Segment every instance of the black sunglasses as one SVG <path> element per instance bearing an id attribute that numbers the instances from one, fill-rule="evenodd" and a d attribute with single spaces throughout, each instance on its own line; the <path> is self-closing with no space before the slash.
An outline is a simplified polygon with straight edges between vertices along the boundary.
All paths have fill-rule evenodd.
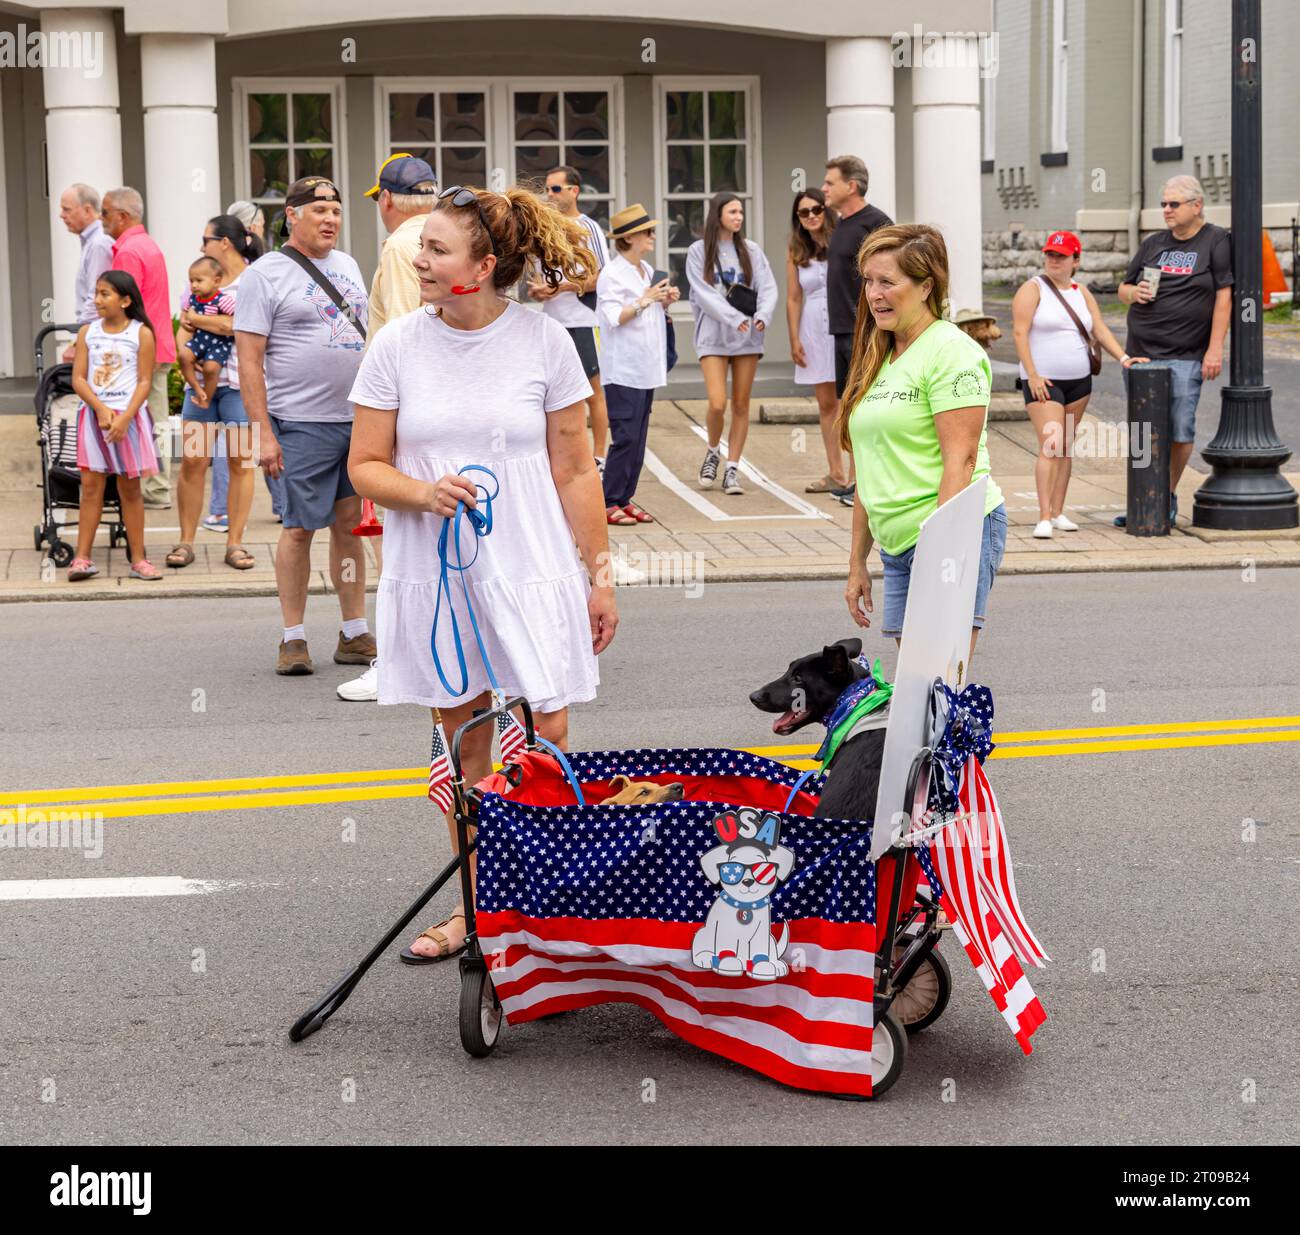
<path id="1" fill-rule="evenodd" d="M 825 208 L 820 205 L 816 205 L 808 208 L 800 208 L 797 212 L 799 218 L 817 217 L 823 214 Z"/>
<path id="2" fill-rule="evenodd" d="M 1162 201 L 1159 203 L 1162 209 L 1175 209 L 1187 203 L 1190 199 L 1186 199 L 1181 201 Z"/>
<path id="3" fill-rule="evenodd" d="M 478 195 L 472 190 L 458 185 L 448 187 L 438 194 L 439 200 L 450 198 L 452 206 L 465 207 L 473 204 L 477 209 L 483 226 L 488 235 L 493 255 L 500 261 L 501 255 L 494 237 L 488 218 L 479 201 Z"/>
<path id="4" fill-rule="evenodd" d="M 213 235 L 204 235 L 201 240 L 201 244 L 204 245 L 219 239 L 220 237 Z"/>

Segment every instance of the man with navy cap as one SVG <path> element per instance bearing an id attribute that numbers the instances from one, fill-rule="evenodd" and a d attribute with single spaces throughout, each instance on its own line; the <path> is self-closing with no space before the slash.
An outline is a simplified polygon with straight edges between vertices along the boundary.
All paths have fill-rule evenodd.
<path id="1" fill-rule="evenodd" d="M 387 234 L 370 290 L 367 347 L 384 324 L 420 307 L 419 282 L 413 263 L 420 251 L 422 227 L 436 200 L 437 183 L 434 171 L 425 160 L 403 152 L 390 156 L 380 167 L 375 185 L 364 194 L 375 200 Z M 340 684 L 336 689 L 338 697 L 346 701 L 378 701 L 376 664 L 372 663 L 360 677 Z M 382 571 L 382 538 L 372 542 L 378 565 Z"/>
<path id="2" fill-rule="evenodd" d="M 370 291 L 368 339 L 372 339 L 386 322 L 416 309 L 420 306 L 419 281 L 412 263 L 420 252 L 422 227 L 436 200 L 437 185 L 435 173 L 426 160 L 404 153 L 393 155 L 381 165 L 375 185 L 364 195 L 375 199 L 387 235 Z"/>

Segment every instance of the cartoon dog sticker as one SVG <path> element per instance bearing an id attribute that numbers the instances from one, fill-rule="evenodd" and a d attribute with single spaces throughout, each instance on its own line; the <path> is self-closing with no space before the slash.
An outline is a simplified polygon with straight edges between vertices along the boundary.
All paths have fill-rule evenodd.
<path id="1" fill-rule="evenodd" d="M 692 946 L 692 962 L 702 969 L 765 980 L 781 979 L 790 969 L 782 959 L 789 941 L 789 927 L 783 928 L 779 939 L 772 934 L 771 901 L 773 890 L 793 872 L 795 853 L 779 844 L 780 816 L 751 808 L 742 808 L 719 815 L 713 823 L 721 843 L 700 857 L 702 870 L 709 881 L 720 889 L 703 927 L 696 933 Z"/>

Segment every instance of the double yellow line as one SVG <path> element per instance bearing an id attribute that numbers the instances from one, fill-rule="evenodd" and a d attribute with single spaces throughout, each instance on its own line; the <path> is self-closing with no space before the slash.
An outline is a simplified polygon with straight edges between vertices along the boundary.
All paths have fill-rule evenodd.
<path id="1" fill-rule="evenodd" d="M 427 791 L 427 768 L 409 768 L 50 789 L 0 793 L 0 825 L 19 822 L 23 810 L 49 814 L 72 812 L 115 818 L 361 802 L 423 797 Z M 1274 717 L 996 733 L 992 759 L 1018 759 L 1293 742 L 1300 741 L 1300 716 Z M 797 769 L 813 768 L 816 745 L 801 744 L 740 748 L 781 761 Z"/>

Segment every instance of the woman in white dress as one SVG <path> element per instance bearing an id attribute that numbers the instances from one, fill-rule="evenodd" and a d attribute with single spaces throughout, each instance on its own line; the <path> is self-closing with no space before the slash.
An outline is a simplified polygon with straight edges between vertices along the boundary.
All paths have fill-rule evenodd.
<path id="1" fill-rule="evenodd" d="M 838 217 L 826 204 L 821 188 L 810 188 L 794 195 L 787 263 L 787 316 L 796 384 L 813 386 L 828 465 L 827 475 L 805 486 L 805 493 L 826 493 L 848 484 L 844 456 L 834 426 L 839 404 L 835 393 L 834 346 L 829 326 L 826 290 L 828 245 Z"/>
<path id="2" fill-rule="evenodd" d="M 380 704 L 412 703 L 436 709 L 449 736 L 490 700 L 489 681 L 455 575 L 443 603 L 436 643 L 444 672 L 459 694 L 442 685 L 431 656 L 430 636 L 439 590 L 438 538 L 444 518 L 454 516 L 458 501 L 477 508 L 476 482 L 492 483 L 480 472 L 460 473 L 470 463 L 490 468 L 499 481 L 490 536 L 475 538 L 462 520 L 461 555 L 474 561 L 464 575 L 491 665 L 506 694 L 528 697 L 541 736 L 566 748 L 568 705 L 594 699 L 599 679 L 595 657 L 611 643 L 617 623 L 602 488 L 585 428 L 585 401 L 592 393 L 577 352 L 562 325 L 505 298 L 531 260 L 575 283 L 592 263 L 577 225 L 520 188 L 503 194 L 454 186 L 442 192 L 422 231 L 418 271 L 422 308 L 385 324 L 370 344 L 350 396 L 356 408 L 348 469 L 357 492 L 386 508 L 384 567 L 377 595 L 378 687 Z M 415 963 L 440 959 L 464 949 L 464 907 L 414 941 L 402 959 Z M 467 734 L 461 750 L 465 780 L 471 785 L 491 772 L 491 726 Z M 448 608 L 455 613 L 465 643 L 466 679 L 460 679 Z M 457 835 L 449 812 L 447 820 L 453 851 Z"/>
<path id="3" fill-rule="evenodd" d="M 736 194 L 721 191 L 710 200 L 703 239 L 692 244 L 687 253 L 686 271 L 695 323 L 694 344 L 706 387 L 707 403 L 706 425 L 708 441 L 705 458 L 698 475 L 701 488 L 712 488 L 722 459 L 721 445 L 727 401 L 727 373 L 730 366 L 732 418 L 727 440 L 723 492 L 734 496 L 744 493 L 737 476 L 748 429 L 750 396 L 758 362 L 764 350 L 766 325 L 771 321 L 777 302 L 777 288 L 771 268 L 759 245 L 744 237 L 744 205 Z M 757 302 L 751 317 L 733 305 L 728 294 L 739 285 L 750 290 Z"/>

